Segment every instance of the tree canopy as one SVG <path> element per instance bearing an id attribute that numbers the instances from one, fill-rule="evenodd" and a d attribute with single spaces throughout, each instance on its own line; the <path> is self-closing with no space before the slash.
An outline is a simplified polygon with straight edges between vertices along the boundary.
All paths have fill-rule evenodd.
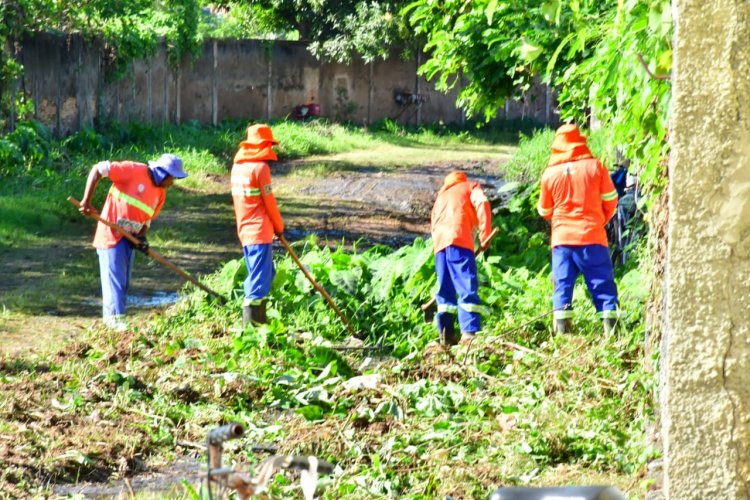
<path id="1" fill-rule="evenodd" d="M 592 111 L 614 131 L 613 144 L 643 167 L 647 179 L 656 180 L 660 164 L 667 152 L 666 137 L 670 84 L 672 23 L 669 0 L 413 0 L 221 0 L 212 3 L 205 0 L 119 0 L 82 0 L 74 3 L 49 0 L 9 0 L 1 5 L 0 41 L 7 42 L 37 31 L 76 33 L 103 39 L 112 72 L 118 74 L 132 58 L 149 56 L 155 49 L 160 38 L 165 38 L 171 63 L 176 66 L 185 55 L 197 53 L 204 35 L 222 32 L 206 22 L 200 10 L 207 5 L 226 12 L 222 19 L 234 18 L 224 26 L 223 36 L 244 36 L 263 33 L 279 37 L 297 36 L 309 43 L 310 50 L 319 57 L 347 62 L 356 54 L 368 60 L 387 56 L 394 47 L 424 48 L 428 56 L 420 71 L 426 76 L 437 80 L 439 88 L 449 90 L 465 77 L 457 102 L 470 113 L 493 117 L 506 100 L 539 79 L 557 88 L 561 118 L 586 122 Z M 2 54 L 0 84 L 18 75 L 19 67 L 6 52 Z"/>
<path id="2" fill-rule="evenodd" d="M 613 145 L 640 165 L 646 181 L 654 185 L 661 172 L 660 165 L 667 152 L 666 138 L 670 88 L 672 20 L 669 1 L 665 0 L 493 0 L 416 0 L 401 11 L 416 32 L 426 38 L 426 50 L 430 57 L 420 69 L 429 78 L 436 78 L 440 89 L 453 88 L 463 75 L 468 80 L 459 93 L 459 104 L 471 113 L 484 113 L 486 118 L 492 118 L 507 98 L 531 85 L 536 77 L 559 90 L 560 115 L 563 120 L 587 121 L 593 110 L 597 118 L 613 130 Z"/>
<path id="3" fill-rule="evenodd" d="M 387 57 L 392 46 L 405 44 L 410 37 L 403 19 L 397 13 L 407 2 L 403 0 L 377 0 L 371 1 L 353 0 L 235 0 L 231 1 L 221 1 L 217 4 L 230 10 L 248 13 L 262 32 L 274 34 L 295 33 L 300 39 L 308 42 L 310 49 L 316 56 L 341 62 L 349 62 L 355 54 L 367 60 Z"/>

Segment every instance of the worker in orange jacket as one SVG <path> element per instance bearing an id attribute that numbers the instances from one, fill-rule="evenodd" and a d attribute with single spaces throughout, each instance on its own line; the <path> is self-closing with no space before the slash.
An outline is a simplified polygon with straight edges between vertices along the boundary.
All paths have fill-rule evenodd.
<path id="1" fill-rule="evenodd" d="M 454 171 L 447 176 L 439 192 L 431 214 L 431 226 L 437 278 L 439 288 L 436 297 L 437 309 L 436 322 L 441 342 L 445 346 L 455 345 L 459 343 L 470 343 L 481 327 L 481 314 L 484 310 L 478 295 L 478 281 L 474 247 L 475 236 L 478 229 L 481 237 L 479 241 L 486 241 L 491 233 L 491 210 L 489 202 L 480 185 L 475 182 L 469 182 L 464 172 Z M 457 315 L 461 332 L 461 341 L 455 333 L 455 323 Z"/>
<path id="2" fill-rule="evenodd" d="M 89 173 L 79 211 L 85 214 L 96 212 L 91 204 L 93 195 L 100 180 L 105 177 L 110 179 L 112 183 L 100 215 L 109 222 L 114 223 L 140 239 L 140 244 L 135 246 L 118 232 L 102 223 L 98 223 L 93 243 L 99 258 L 103 308 L 103 319 L 105 326 L 123 332 L 128 326 L 125 321 L 126 301 L 136 249 L 147 254 L 149 249 L 146 234 L 152 221 L 159 213 L 165 201 L 167 189 L 178 179 L 187 177 L 179 157 L 172 154 L 164 154 L 158 159 L 147 164 L 129 161 L 102 161 L 93 166 Z"/>
<path id="3" fill-rule="evenodd" d="M 569 331 L 573 311 L 571 307 L 575 282 L 579 274 L 583 274 L 597 311 L 606 331 L 611 331 L 615 326 L 617 315 L 618 299 L 605 226 L 615 212 L 618 200 L 617 192 L 608 171 L 599 160 L 593 157 L 587 145 L 586 139 L 574 124 L 566 124 L 557 129 L 552 146 L 552 152 L 548 165 L 542 177 L 538 211 L 541 216 L 551 220 L 552 269 L 554 284 L 553 302 L 555 330 L 564 333 Z"/>
<path id="4" fill-rule="evenodd" d="M 238 236 L 242 245 L 248 274 L 244 283 L 243 324 L 250 322 L 266 323 L 266 297 L 270 290 L 275 273 L 272 257 L 272 242 L 275 235 L 281 235 L 285 227 L 272 190 L 270 169 L 267 162 L 278 160 L 273 148 L 277 142 L 273 137 L 270 127 L 264 124 L 257 124 L 248 127 L 246 140 L 242 141 L 234 159 L 234 163 L 231 173 L 231 189 L 236 218 Z"/>

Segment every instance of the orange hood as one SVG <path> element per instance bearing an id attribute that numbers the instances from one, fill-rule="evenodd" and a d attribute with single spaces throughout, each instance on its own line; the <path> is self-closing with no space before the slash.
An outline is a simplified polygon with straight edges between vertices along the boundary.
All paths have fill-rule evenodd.
<path id="1" fill-rule="evenodd" d="M 464 172 L 458 171 L 453 171 L 445 177 L 444 183 L 439 192 L 441 192 L 447 189 L 452 186 L 461 182 L 465 182 L 468 180 Z"/>
<path id="2" fill-rule="evenodd" d="M 572 161 L 590 158 L 594 158 L 593 157 L 587 145 L 586 138 L 581 133 L 577 126 L 572 124 L 566 124 L 557 129 L 551 149 L 551 155 L 547 166 L 552 166 Z"/>
<path id="3" fill-rule="evenodd" d="M 256 161 L 273 161 L 277 160 L 277 156 L 272 147 L 274 143 L 270 142 L 265 142 L 259 145 L 251 144 L 246 141 L 242 141 L 240 144 L 239 149 L 234 158 L 234 163 L 242 163 Z"/>

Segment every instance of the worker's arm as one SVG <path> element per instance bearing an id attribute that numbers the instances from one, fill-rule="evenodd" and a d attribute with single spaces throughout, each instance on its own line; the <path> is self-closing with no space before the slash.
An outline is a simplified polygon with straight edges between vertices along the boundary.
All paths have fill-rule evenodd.
<path id="1" fill-rule="evenodd" d="M 83 197 L 82 198 L 79 211 L 84 214 L 88 214 L 96 212 L 91 203 L 95 189 L 102 177 L 107 176 L 110 164 L 107 160 L 94 165 L 90 171 L 87 179 Z"/>
<path id="2" fill-rule="evenodd" d="M 481 187 L 477 184 L 472 190 L 470 196 L 471 201 L 476 211 L 480 232 L 480 242 L 487 241 L 492 230 L 491 225 L 491 220 L 492 216 L 490 203 Z"/>
<path id="3" fill-rule="evenodd" d="M 284 230 L 284 223 L 282 218 L 274 195 L 272 191 L 270 169 L 265 163 L 259 170 L 258 175 L 260 194 L 268 215 L 274 228 L 274 233 L 278 235 L 282 234 Z"/>
<path id="4" fill-rule="evenodd" d="M 618 201 L 618 194 L 610 175 L 607 169 L 601 163 L 599 164 L 601 181 L 600 183 L 600 196 L 602 204 L 602 209 L 606 223 L 610 220 L 615 213 Z"/>
<path id="5" fill-rule="evenodd" d="M 540 197 L 537 208 L 539 215 L 548 220 L 551 219 L 554 211 L 554 201 L 550 190 L 543 176 L 541 183 Z"/>

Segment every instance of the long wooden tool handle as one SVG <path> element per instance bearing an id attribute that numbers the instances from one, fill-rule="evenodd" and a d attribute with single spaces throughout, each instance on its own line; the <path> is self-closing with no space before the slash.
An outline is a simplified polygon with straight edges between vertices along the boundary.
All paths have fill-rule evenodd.
<path id="1" fill-rule="evenodd" d="M 192 276 L 169 261 L 163 256 L 155 250 L 149 248 L 147 255 L 180 276 L 187 281 L 191 282 L 201 289 L 221 300 L 222 303 L 226 303 L 226 298 L 220 294 L 207 287 Z M 140 245 L 140 240 L 130 233 L 121 227 L 100 217 L 98 213 L 92 211 L 85 215 L 111 228 L 116 231 L 136 246 Z M 76 207 L 81 208 L 81 202 L 70 196 L 66 199 Z"/>
<path id="2" fill-rule="evenodd" d="M 279 235 L 278 239 L 306 277 L 318 292 L 323 296 L 345 325 L 352 336 L 358 337 L 352 325 L 336 305 L 328 293 L 316 281 L 299 259 L 283 235 Z"/>
<path id="3" fill-rule="evenodd" d="M 499 231 L 499 227 L 495 227 L 488 237 L 483 241 L 480 247 L 475 252 L 475 257 L 481 255 L 484 251 L 487 246 L 496 235 Z M 433 297 L 426 303 L 421 306 L 421 309 L 424 311 L 433 306 L 437 298 Z"/>

